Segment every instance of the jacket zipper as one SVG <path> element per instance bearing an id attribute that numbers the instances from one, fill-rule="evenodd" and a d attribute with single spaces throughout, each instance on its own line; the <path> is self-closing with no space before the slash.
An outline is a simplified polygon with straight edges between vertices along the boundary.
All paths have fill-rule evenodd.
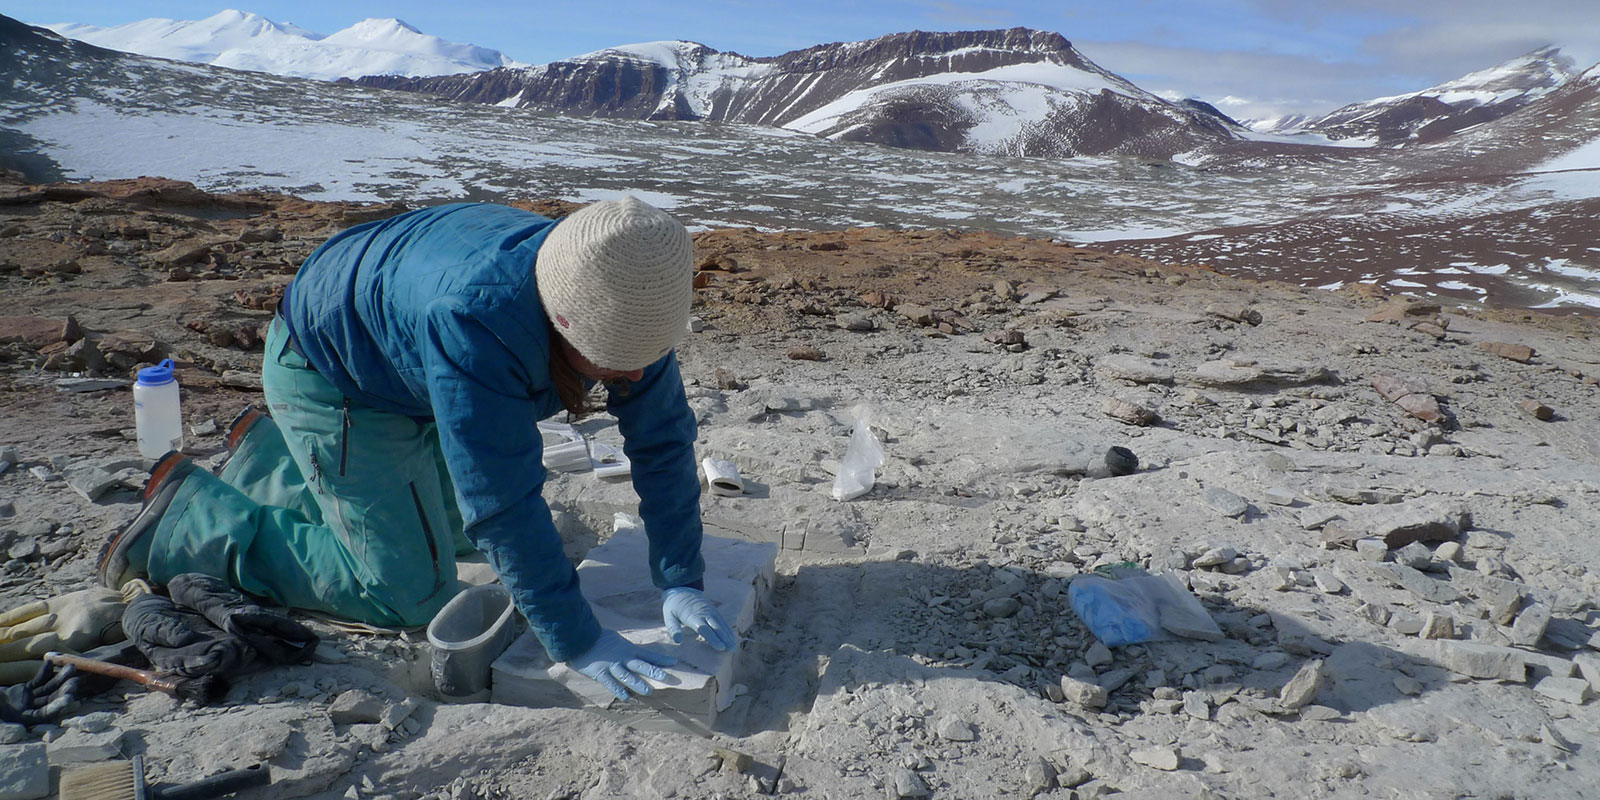
<path id="1" fill-rule="evenodd" d="M 441 578 L 440 561 L 438 546 L 428 521 L 426 513 L 415 483 L 408 484 L 423 531 L 424 538 L 428 546 L 434 569 L 435 581 L 433 590 L 424 600 L 430 599 L 437 594 L 442 587 L 443 582 Z"/>
<path id="2" fill-rule="evenodd" d="M 351 424 L 350 408 L 352 403 L 347 395 L 343 400 L 343 411 L 342 415 L 339 469 L 339 477 L 346 477 L 348 458 L 348 441 Z"/>

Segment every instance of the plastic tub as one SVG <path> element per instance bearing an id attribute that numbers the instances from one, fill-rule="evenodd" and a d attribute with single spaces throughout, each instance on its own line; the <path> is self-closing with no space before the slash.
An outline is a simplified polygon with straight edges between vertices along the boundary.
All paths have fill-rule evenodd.
<path id="1" fill-rule="evenodd" d="M 510 644 L 516 631 L 518 614 L 508 589 L 499 583 L 470 587 L 452 598 L 428 625 L 427 637 L 432 648 L 431 671 L 435 687 L 444 701 L 452 703 L 486 702 L 490 697 L 489 683 L 492 663 Z"/>

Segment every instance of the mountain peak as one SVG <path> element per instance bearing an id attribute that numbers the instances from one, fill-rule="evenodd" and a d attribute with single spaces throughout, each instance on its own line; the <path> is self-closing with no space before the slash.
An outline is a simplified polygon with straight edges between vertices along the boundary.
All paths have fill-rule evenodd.
<path id="1" fill-rule="evenodd" d="M 1414 94 L 1419 95 L 1431 95 L 1474 90 L 1498 92 L 1552 90 L 1576 75 L 1576 63 L 1556 46 L 1546 45 L 1486 69 L 1473 72 Z"/>
<path id="2" fill-rule="evenodd" d="M 569 61 L 589 61 L 616 58 L 631 59 L 659 64 L 669 68 L 677 68 L 686 63 L 691 63 L 694 56 L 717 52 L 706 45 L 686 40 L 664 40 L 627 44 L 602 49 L 564 60 Z"/>
<path id="3" fill-rule="evenodd" d="M 1501 118 L 1556 90 L 1576 76 L 1575 62 L 1557 47 L 1548 44 L 1486 69 L 1479 70 L 1419 91 L 1375 99 L 1345 106 L 1305 126 L 1305 130 L 1320 133 L 1337 140 L 1367 140 L 1369 144 L 1396 145 L 1434 141 L 1464 128 Z"/>
<path id="4" fill-rule="evenodd" d="M 348 27 L 343 30 L 364 34 L 382 35 L 389 34 L 399 31 L 414 34 L 421 34 L 420 30 L 397 18 L 367 18 Z"/>

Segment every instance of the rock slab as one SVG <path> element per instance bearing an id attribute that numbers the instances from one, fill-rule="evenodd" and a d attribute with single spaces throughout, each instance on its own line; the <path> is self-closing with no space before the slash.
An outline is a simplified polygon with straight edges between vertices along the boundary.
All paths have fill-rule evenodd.
<path id="1" fill-rule="evenodd" d="M 0 800 L 34 800 L 48 796 L 50 792 L 50 770 L 45 744 L 31 743 L 0 746 Z"/>
<path id="2" fill-rule="evenodd" d="M 619 703 L 608 691 L 560 663 L 551 663 L 538 639 L 529 631 L 516 641 L 492 664 L 492 702 L 520 706 L 583 708 L 639 729 L 700 735 L 735 698 L 737 652 L 718 652 L 692 634 L 673 644 L 661 624 L 659 591 L 653 587 L 648 566 L 648 541 L 638 518 L 619 513 L 615 535 L 591 551 L 578 568 L 583 594 L 590 603 L 601 626 L 616 631 L 637 644 L 677 657 L 677 664 L 667 669 L 667 681 L 649 681 L 654 691 L 645 702 Z M 773 584 L 778 546 L 771 542 L 754 542 L 707 535 L 701 548 L 705 562 L 705 593 L 739 635 L 750 629 Z"/>
<path id="3" fill-rule="evenodd" d="M 1527 662 L 1519 651 L 1510 648 L 1441 639 L 1435 652 L 1438 661 L 1442 666 L 1458 674 L 1473 678 L 1499 680 L 1520 683 L 1527 681 Z"/>
<path id="4" fill-rule="evenodd" d="M 1322 686 L 1325 679 L 1324 661 L 1318 658 L 1303 665 L 1279 693 L 1279 705 L 1288 710 L 1297 710 L 1310 703 Z"/>

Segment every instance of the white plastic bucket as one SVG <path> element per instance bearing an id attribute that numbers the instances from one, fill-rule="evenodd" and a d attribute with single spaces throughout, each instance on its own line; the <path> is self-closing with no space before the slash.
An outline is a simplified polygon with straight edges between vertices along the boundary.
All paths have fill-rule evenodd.
<path id="1" fill-rule="evenodd" d="M 455 596 L 432 620 L 427 629 L 427 637 L 432 648 L 431 671 L 435 686 L 443 701 L 453 703 L 486 702 L 490 697 L 489 683 L 492 663 L 511 643 L 517 628 L 516 620 L 518 613 L 507 588 L 498 583 L 468 588 Z"/>

